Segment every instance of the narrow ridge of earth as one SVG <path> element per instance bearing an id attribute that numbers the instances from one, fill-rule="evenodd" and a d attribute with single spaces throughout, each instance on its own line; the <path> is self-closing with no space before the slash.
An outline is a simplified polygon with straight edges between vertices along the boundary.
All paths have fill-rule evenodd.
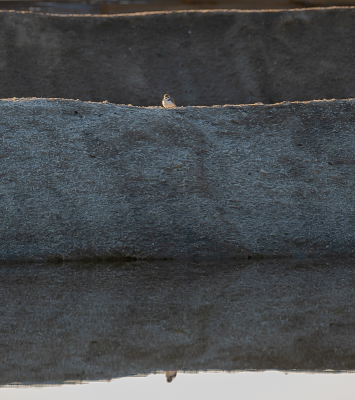
<path id="1" fill-rule="evenodd" d="M 1 174 L 0 187 L 0 252 L 2 261 L 108 258 L 165 258 L 186 259 L 266 257 L 352 254 L 354 250 L 355 196 L 354 100 L 315 101 L 303 103 L 283 103 L 272 105 L 248 105 L 216 107 L 188 107 L 169 110 L 158 107 L 145 108 L 59 99 L 9 99 L 0 101 Z"/>

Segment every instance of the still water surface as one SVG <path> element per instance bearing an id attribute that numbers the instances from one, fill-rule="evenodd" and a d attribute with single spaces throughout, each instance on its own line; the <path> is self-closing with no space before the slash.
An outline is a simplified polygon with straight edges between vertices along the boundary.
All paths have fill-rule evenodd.
<path id="1" fill-rule="evenodd" d="M 225 263 L 141 262 L 118 264 L 5 265 L 0 267 L 0 400 L 89 399 L 219 399 L 323 399 L 353 399 L 355 386 L 355 369 L 355 263 L 352 259 L 338 260 L 316 260 L 309 259 Z M 177 376 L 168 384 L 166 378 L 173 377 L 177 370 Z M 190 371 L 218 371 L 194 373 Z M 268 372 L 247 372 L 261 370 Z"/>
<path id="2" fill-rule="evenodd" d="M 76 384 L 47 387 L 31 387 L 21 386 L 0 388 L 0 395 L 2 400 L 63 400 L 94 400 L 98 399 L 153 400 L 182 400 L 194 400 L 199 399 L 210 400 L 214 399 L 267 400 L 353 400 L 355 389 L 355 374 L 351 373 L 334 374 L 330 373 L 288 373 L 272 371 L 260 372 L 216 373 L 178 373 L 176 379 L 170 384 L 166 383 L 162 374 L 156 374 L 145 377 L 129 377 L 113 380 L 109 382 L 91 382 L 84 384 Z"/>

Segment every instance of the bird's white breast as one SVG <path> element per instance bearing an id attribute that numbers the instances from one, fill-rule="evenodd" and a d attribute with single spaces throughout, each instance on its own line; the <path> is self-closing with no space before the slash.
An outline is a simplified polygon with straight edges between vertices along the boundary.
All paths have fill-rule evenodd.
<path id="1" fill-rule="evenodd" d="M 163 99 L 163 105 L 165 108 L 174 107 L 175 107 L 175 105 L 171 100 Z"/>

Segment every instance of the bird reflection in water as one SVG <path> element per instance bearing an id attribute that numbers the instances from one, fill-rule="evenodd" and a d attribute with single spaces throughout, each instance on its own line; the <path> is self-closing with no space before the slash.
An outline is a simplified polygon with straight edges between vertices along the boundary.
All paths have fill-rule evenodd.
<path id="1" fill-rule="evenodd" d="M 166 381 L 169 383 L 171 383 L 175 378 L 177 374 L 177 371 L 164 371 L 165 377 L 166 377 Z"/>

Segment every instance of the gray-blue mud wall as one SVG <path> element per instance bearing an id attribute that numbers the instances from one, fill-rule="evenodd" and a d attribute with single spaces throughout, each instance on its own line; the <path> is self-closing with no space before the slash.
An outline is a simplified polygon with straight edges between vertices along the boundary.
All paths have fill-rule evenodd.
<path id="1" fill-rule="evenodd" d="M 119 257 L 160 258 L 225 258 L 255 256 L 299 256 L 352 253 L 354 249 L 355 229 L 355 162 L 355 100 L 242 106 L 208 107 L 188 107 L 169 110 L 158 107 L 138 107 L 68 100 L 26 99 L 0 100 L 1 175 L 0 184 L 0 252 L 2 260 L 106 258 Z"/>

